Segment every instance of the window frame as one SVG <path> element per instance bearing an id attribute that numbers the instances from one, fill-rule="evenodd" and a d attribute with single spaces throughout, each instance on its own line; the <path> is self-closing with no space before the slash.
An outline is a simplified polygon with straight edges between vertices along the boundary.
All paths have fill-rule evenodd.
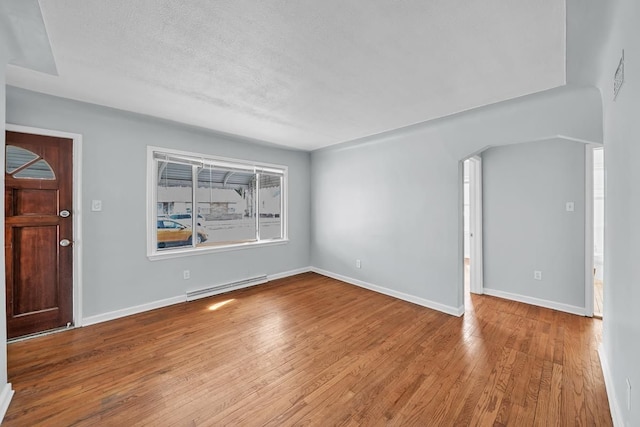
<path id="1" fill-rule="evenodd" d="M 146 211 L 147 233 L 147 257 L 151 260 L 157 260 L 190 256 L 210 253 L 221 252 L 276 245 L 288 244 L 288 166 L 231 158 L 152 146 L 147 146 L 147 207 Z M 157 155 L 164 155 L 168 157 L 179 157 L 203 164 L 214 164 L 239 167 L 248 171 L 253 170 L 255 174 L 261 171 L 266 173 L 281 174 L 281 229 L 282 237 L 278 239 L 265 239 L 253 241 L 201 247 L 192 246 L 158 250 L 157 245 L 157 223 L 158 219 L 157 206 L 157 199 L 158 177 L 156 165 Z M 192 230 L 197 221 L 198 215 L 197 210 L 192 209 Z M 192 188 L 193 192 L 192 206 L 198 206 L 195 198 L 196 188 Z M 256 226 L 259 222 L 259 215 L 256 215 Z M 256 198 L 256 207 L 259 202 Z M 198 181 L 196 176 L 194 181 Z"/>

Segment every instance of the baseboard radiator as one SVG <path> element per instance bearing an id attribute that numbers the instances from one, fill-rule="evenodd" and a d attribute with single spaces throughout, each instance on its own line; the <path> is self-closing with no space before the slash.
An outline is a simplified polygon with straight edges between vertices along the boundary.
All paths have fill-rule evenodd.
<path id="1" fill-rule="evenodd" d="M 191 301 L 221 293 L 222 290 L 233 288 L 242 288 L 256 285 L 268 282 L 267 275 L 262 275 L 254 277 L 215 286 L 198 290 L 190 291 L 186 292 L 186 300 Z"/>

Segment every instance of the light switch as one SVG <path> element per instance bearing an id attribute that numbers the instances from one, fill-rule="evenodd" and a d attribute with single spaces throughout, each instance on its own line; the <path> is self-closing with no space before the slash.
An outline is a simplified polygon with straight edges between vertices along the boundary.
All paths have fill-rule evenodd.
<path id="1" fill-rule="evenodd" d="M 100 200 L 92 200 L 91 205 L 91 210 L 94 211 L 101 211 L 102 209 L 102 201 Z"/>
<path id="2" fill-rule="evenodd" d="M 566 211 L 569 212 L 573 212 L 574 210 L 574 202 L 566 202 Z"/>

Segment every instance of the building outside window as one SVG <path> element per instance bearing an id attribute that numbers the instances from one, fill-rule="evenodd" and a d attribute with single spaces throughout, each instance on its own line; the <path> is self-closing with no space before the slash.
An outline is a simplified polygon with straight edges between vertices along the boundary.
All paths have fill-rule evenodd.
<path id="1" fill-rule="evenodd" d="M 286 206 L 287 167 L 204 155 L 152 147 L 148 147 L 148 154 L 150 214 L 148 232 L 148 254 L 151 258 L 166 255 L 182 255 L 192 252 L 212 251 L 283 242 L 287 239 Z"/>

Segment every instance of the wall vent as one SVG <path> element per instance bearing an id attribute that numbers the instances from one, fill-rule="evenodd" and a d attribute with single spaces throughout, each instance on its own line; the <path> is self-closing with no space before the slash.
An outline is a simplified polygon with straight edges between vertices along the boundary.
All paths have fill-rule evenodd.
<path id="1" fill-rule="evenodd" d="M 225 290 L 233 288 L 242 288 L 256 285 L 268 282 L 267 275 L 262 275 L 254 277 L 232 282 L 198 290 L 190 291 L 186 292 L 186 300 L 191 301 L 221 293 Z"/>

